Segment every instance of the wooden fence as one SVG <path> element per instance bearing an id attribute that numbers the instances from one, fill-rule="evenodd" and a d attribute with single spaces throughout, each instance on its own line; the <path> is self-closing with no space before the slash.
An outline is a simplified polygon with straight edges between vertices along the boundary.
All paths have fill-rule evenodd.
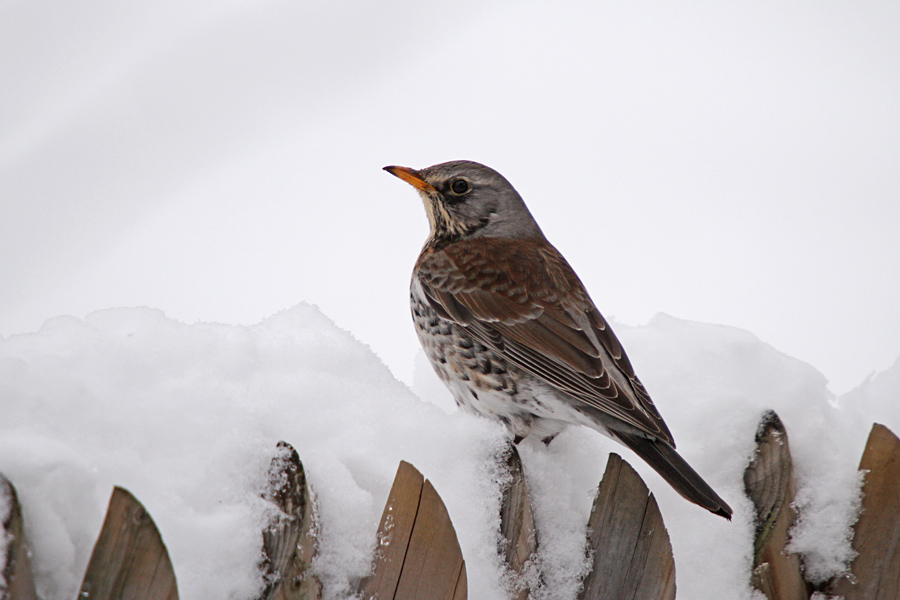
<path id="1" fill-rule="evenodd" d="M 745 490 L 757 510 L 752 585 L 770 600 L 809 600 L 815 592 L 857 600 L 897 600 L 900 596 L 900 440 L 883 425 L 874 424 L 859 467 L 866 472 L 861 516 L 854 526 L 852 574 L 815 586 L 804 579 L 800 557 L 786 551 L 790 529 L 798 518 L 793 503 L 795 484 L 787 433 L 774 411 L 765 415 L 756 434 L 756 454 L 744 473 Z M 592 568 L 584 580 L 578 600 L 670 600 L 675 598 L 675 566 L 668 535 L 655 499 L 637 473 L 616 454 L 611 454 L 595 498 L 586 529 L 593 559 Z M 466 567 L 450 517 L 436 489 L 411 464 L 401 461 L 376 534 L 377 546 L 372 574 L 358 584 L 359 597 L 369 600 L 466 600 L 467 591 Z M 98 600 L 174 600 L 178 598 L 175 575 L 165 545 L 147 510 L 126 490 L 116 487 L 83 580 L 79 598 Z M 311 569 L 317 550 L 317 507 L 298 455 L 291 446 L 281 441 L 270 468 L 266 496 L 284 512 L 261 532 L 261 565 L 269 583 L 258 600 L 318 600 L 323 588 Z M 514 573 L 522 573 L 538 550 L 539 536 L 535 528 L 525 475 L 516 449 L 512 446 L 507 460 L 513 480 L 504 492 L 501 513 L 501 555 Z M 5 571 L 6 589 L 0 589 L 0 600 L 37 600 L 20 508 L 14 487 L 0 474 L 0 495 L 6 496 L 10 509 L 2 524 L 8 540 Z M 525 587 L 511 592 L 514 600 L 527 600 L 531 591 Z"/>

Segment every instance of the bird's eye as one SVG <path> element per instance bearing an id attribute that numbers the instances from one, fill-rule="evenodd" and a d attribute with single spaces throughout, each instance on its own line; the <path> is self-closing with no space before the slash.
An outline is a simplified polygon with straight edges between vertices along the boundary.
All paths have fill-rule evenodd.
<path id="1" fill-rule="evenodd" d="M 467 193 L 470 189 L 469 185 L 467 181 L 463 179 L 455 179 L 451 184 L 450 188 L 454 194 L 461 195 Z"/>

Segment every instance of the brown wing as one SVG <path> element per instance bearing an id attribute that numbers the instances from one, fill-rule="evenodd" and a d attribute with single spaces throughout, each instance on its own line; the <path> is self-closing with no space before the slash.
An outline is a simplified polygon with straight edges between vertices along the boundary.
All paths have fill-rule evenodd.
<path id="1" fill-rule="evenodd" d="M 575 399 L 625 422 L 674 446 L 672 436 L 633 369 L 618 340 L 591 300 L 575 273 L 556 249 L 544 242 L 499 240 L 486 238 L 424 251 L 416 264 L 419 281 L 432 307 L 443 317 L 463 326 L 473 337 L 502 355 L 508 362 L 563 391 Z"/>

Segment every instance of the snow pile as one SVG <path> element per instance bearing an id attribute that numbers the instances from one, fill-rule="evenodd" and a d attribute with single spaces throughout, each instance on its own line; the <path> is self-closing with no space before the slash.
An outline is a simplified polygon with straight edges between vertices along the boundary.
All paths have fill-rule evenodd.
<path id="1" fill-rule="evenodd" d="M 253 326 L 178 323 L 151 309 L 108 309 L 80 319 L 61 317 L 48 321 L 40 331 L 0 340 L 0 470 L 17 486 L 33 548 L 39 592 L 46 599 L 74 597 L 114 484 L 129 488 L 150 511 L 170 551 L 183 598 L 251 598 L 261 585 L 257 564 L 267 505 L 259 496 L 277 440 L 295 445 L 320 500 L 321 548 L 315 567 L 330 599 L 347 597 L 356 579 L 366 573 L 380 515 L 399 460 L 408 460 L 432 481 L 448 507 L 462 546 L 472 598 L 505 599 L 503 572 L 496 554 L 500 482 L 506 477 L 498 465 L 507 437 L 500 425 L 455 412 L 427 366 L 417 362 L 416 386 L 426 403 L 391 376 L 377 356 L 310 305 L 302 304 Z M 681 598 L 750 598 L 751 506 L 743 497 L 741 475 L 752 453 L 754 431 L 764 410 L 775 409 L 785 422 L 796 462 L 804 518 L 793 543 L 820 577 L 840 570 L 849 555 L 847 529 L 855 508 L 858 459 L 874 413 L 894 431 L 900 430 L 900 411 L 890 401 L 900 387 L 896 373 L 872 379 L 856 393 L 866 398 L 835 403 L 822 376 L 808 365 L 783 355 L 744 331 L 658 316 L 647 327 L 615 327 L 674 434 L 680 451 L 736 509 L 732 524 L 686 502 L 625 449 L 587 429 L 568 429 L 549 446 L 525 443 L 521 448 L 543 546 L 540 558 L 548 599 L 573 598 L 585 567 L 584 524 L 609 451 L 618 452 L 640 472 L 656 496 L 672 538 Z"/>
<path id="2" fill-rule="evenodd" d="M 470 576 L 489 593 L 495 574 L 491 560 L 479 560 L 474 549 L 493 543 L 490 521 L 500 505 L 489 460 L 502 443 L 502 429 L 484 421 L 450 416 L 420 401 L 390 375 L 374 354 L 310 306 L 304 304 L 251 327 L 181 324 L 149 309 L 114 309 L 93 313 L 83 321 L 66 317 L 50 320 L 38 333 L 11 337 L 0 345 L 0 470 L 16 485 L 23 505 L 42 597 L 50 599 L 74 597 L 102 521 L 112 484 L 127 487 L 149 509 L 170 551 L 183 598 L 251 598 L 261 582 L 256 571 L 265 505 L 259 496 L 276 442 L 284 438 L 296 447 L 318 495 L 323 521 L 320 572 L 333 597 L 347 590 L 348 579 L 366 573 L 377 524 L 399 460 L 407 459 L 428 475 L 447 502 L 471 558 Z"/>

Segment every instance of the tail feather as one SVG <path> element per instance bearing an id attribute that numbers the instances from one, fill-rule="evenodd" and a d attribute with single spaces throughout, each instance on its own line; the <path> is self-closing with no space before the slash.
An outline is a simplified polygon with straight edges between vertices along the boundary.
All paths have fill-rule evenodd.
<path id="1" fill-rule="evenodd" d="M 688 500 L 731 521 L 732 509 L 716 493 L 671 446 L 663 442 L 616 431 L 616 436 L 625 445 L 635 452 L 669 483 L 681 495 Z"/>

